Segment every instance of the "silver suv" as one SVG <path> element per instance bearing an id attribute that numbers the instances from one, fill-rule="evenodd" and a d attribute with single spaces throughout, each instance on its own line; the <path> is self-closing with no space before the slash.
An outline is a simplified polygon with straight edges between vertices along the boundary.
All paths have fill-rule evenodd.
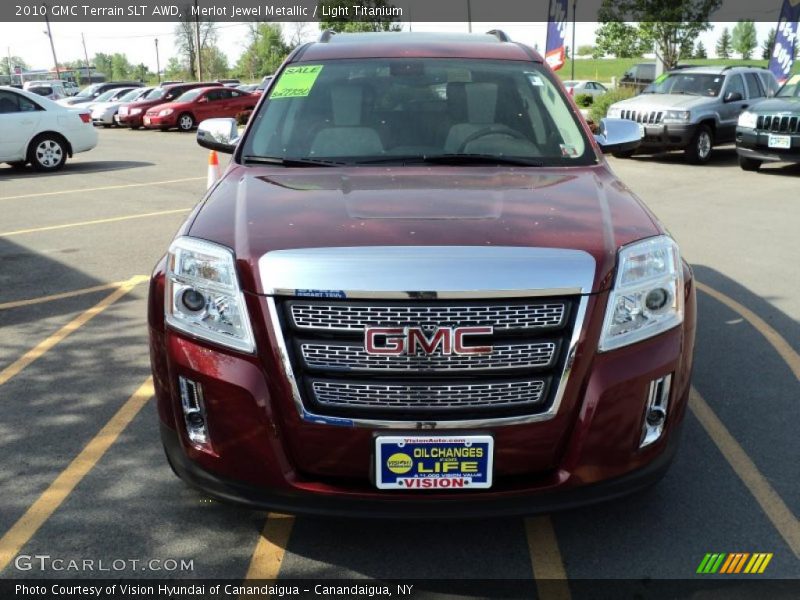
<path id="1" fill-rule="evenodd" d="M 642 143 L 636 151 L 644 153 L 682 149 L 691 163 L 701 164 L 709 160 L 713 146 L 734 142 L 738 115 L 751 104 L 763 98 L 773 96 L 779 87 L 772 73 L 766 69 L 754 67 L 737 67 L 707 66 L 682 69 L 669 72 L 661 76 L 637 96 L 614 104 L 609 109 L 607 117 L 629 119 L 641 124 Z M 626 153 L 616 153 L 617 157 L 629 157 L 634 151 Z"/>

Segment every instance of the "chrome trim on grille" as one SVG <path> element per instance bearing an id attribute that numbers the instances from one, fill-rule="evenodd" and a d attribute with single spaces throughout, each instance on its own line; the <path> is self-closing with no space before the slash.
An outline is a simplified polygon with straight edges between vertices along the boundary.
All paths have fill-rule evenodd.
<path id="1" fill-rule="evenodd" d="M 324 298 L 379 298 L 383 299 L 492 298 L 534 297 L 585 294 L 591 291 L 596 267 L 594 258 L 585 251 L 568 249 L 488 246 L 366 246 L 278 250 L 269 252 L 260 258 L 258 264 L 262 294 Z"/>
<path id="2" fill-rule="evenodd" d="M 798 115 L 786 114 L 758 115 L 757 120 L 756 129 L 772 133 L 784 133 L 789 134 L 796 133 L 800 133 L 800 118 Z"/>
<path id="3" fill-rule="evenodd" d="M 316 402 L 323 405 L 339 407 L 362 407 L 379 408 L 383 410 L 416 409 L 432 410 L 470 406 L 482 408 L 490 408 L 535 405 L 542 401 L 546 387 L 545 380 L 531 380 L 507 382 L 435 384 L 389 384 L 377 382 L 369 383 L 313 380 L 311 386 Z"/>
<path id="4" fill-rule="evenodd" d="M 474 371 L 543 368 L 551 365 L 555 358 L 557 344 L 551 341 L 547 342 L 498 344 L 493 345 L 491 354 L 481 355 L 445 355 L 440 352 L 436 354 L 398 355 L 368 355 L 361 342 L 348 343 L 338 342 L 303 342 L 299 343 L 301 358 L 306 367 L 351 372 L 418 372 L 422 373 L 433 372 Z"/>
<path id="5" fill-rule="evenodd" d="M 365 427 L 381 429 L 450 429 L 516 425 L 550 420 L 557 414 L 564 395 L 575 358 L 586 315 L 589 296 L 581 296 L 579 303 L 565 361 L 550 408 L 546 411 L 533 414 L 494 418 L 450 420 L 438 421 L 434 419 L 428 420 L 370 419 L 333 417 L 311 413 L 305 409 L 295 376 L 291 364 L 279 317 L 277 304 L 274 297 L 267 297 L 266 301 L 272 329 L 275 335 L 282 371 L 290 385 L 294 402 L 299 414 L 304 421 L 320 424 L 353 427 Z"/>
<path id="6" fill-rule="evenodd" d="M 422 324 L 443 325 L 450 324 L 462 326 L 492 325 L 495 331 L 509 331 L 563 326 L 567 308 L 563 302 L 520 304 L 488 304 L 481 306 L 372 306 L 349 304 L 329 304 L 323 306 L 296 301 L 291 303 L 290 312 L 293 325 L 299 329 L 327 331 L 362 332 L 366 325 L 376 326 L 385 325 L 397 326 Z M 331 323 L 344 325 L 332 327 Z"/>
<path id="7" fill-rule="evenodd" d="M 633 121 L 644 124 L 657 124 L 662 122 L 663 118 L 663 111 L 648 111 L 626 110 L 622 110 L 620 114 L 620 118 Z"/>

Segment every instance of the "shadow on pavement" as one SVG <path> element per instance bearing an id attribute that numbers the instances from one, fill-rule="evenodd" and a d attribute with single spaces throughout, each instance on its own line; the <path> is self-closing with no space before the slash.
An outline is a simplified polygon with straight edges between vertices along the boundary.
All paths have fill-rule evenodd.
<path id="1" fill-rule="evenodd" d="M 72 174 L 85 174 L 106 172 L 130 169 L 149 166 L 153 166 L 155 163 L 143 161 L 99 161 L 73 162 L 68 159 L 67 163 L 61 170 L 51 173 L 42 173 L 34 171 L 29 165 L 23 168 L 13 168 L 4 166 L 0 166 L 0 180 L 11 180 L 28 178 L 53 177 Z"/>

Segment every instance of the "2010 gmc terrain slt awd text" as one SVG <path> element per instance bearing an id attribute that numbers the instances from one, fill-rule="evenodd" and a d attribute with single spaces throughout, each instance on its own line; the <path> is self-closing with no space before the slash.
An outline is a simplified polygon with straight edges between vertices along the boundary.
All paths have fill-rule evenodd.
<path id="1" fill-rule="evenodd" d="M 220 499 L 289 512 L 386 517 L 439 517 L 533 513 L 614 497 L 657 481 L 673 457 L 689 391 L 695 328 L 695 293 L 691 271 L 663 226 L 610 170 L 600 151 L 626 151 L 641 143 L 638 124 L 607 118 L 596 139 L 538 53 L 495 32 L 485 37 L 399 33 L 328 35 L 294 51 L 269 85 L 241 138 L 232 119 L 213 119 L 199 125 L 198 140 L 203 146 L 234 153 L 231 164 L 184 224 L 152 275 L 149 306 L 151 353 L 162 438 L 170 464 L 180 477 Z"/>

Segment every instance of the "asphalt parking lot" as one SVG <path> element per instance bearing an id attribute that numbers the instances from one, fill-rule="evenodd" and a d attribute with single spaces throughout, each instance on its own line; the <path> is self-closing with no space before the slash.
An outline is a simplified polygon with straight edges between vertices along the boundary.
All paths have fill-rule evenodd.
<path id="1" fill-rule="evenodd" d="M 592 507 L 533 518 L 411 524 L 266 515 L 213 502 L 176 480 L 163 458 L 151 394 L 145 320 L 146 278 L 186 214 L 204 193 L 207 155 L 188 134 L 102 129 L 97 149 L 74 158 L 62 172 L 45 176 L 0 165 L 0 487 L 0 577 L 262 578 L 525 579 L 541 598 L 591 597 L 579 592 L 581 579 L 630 580 L 645 588 L 650 579 L 692 579 L 705 553 L 773 553 L 761 578 L 800 579 L 800 436 L 800 276 L 798 167 L 766 166 L 759 174 L 739 170 L 733 148 L 718 149 L 708 167 L 688 166 L 679 155 L 611 161 L 618 175 L 651 207 L 678 240 L 698 279 L 698 326 L 693 395 L 678 456 L 663 482 L 643 493 Z M 16 559 L 19 555 L 72 559 L 162 560 L 161 570 L 139 564 L 114 572 L 44 570 Z M 164 561 L 191 561 L 191 569 L 168 570 Z M 462 589 L 430 584 L 440 598 Z"/>

